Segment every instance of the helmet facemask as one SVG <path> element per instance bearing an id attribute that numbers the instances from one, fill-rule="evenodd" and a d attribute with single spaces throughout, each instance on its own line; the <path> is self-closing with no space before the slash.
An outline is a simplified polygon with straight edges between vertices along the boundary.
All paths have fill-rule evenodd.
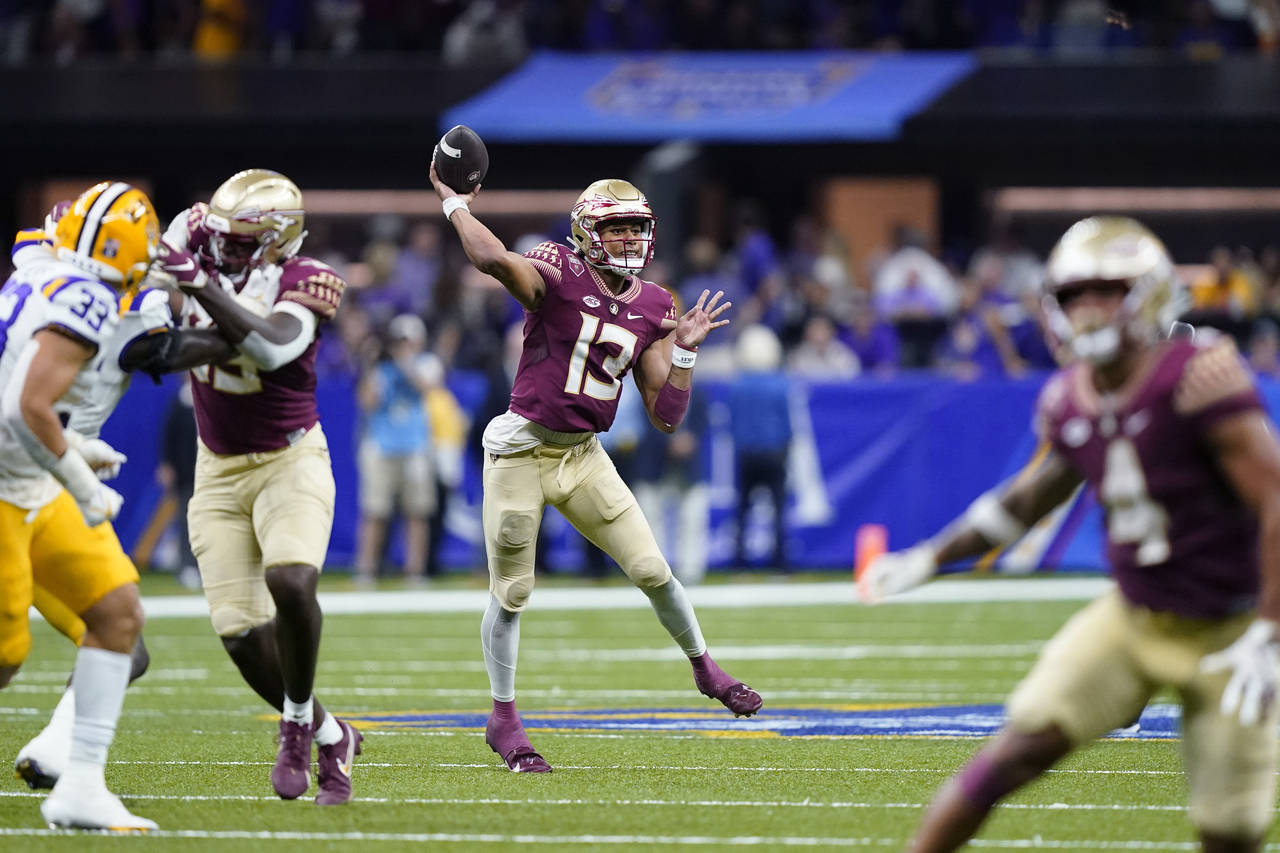
<path id="1" fill-rule="evenodd" d="M 580 196 L 570 213 L 570 241 L 591 266 L 626 277 L 642 272 L 652 261 L 656 240 L 656 220 L 644 195 L 630 183 L 617 179 L 607 179 L 593 184 Z M 636 222 L 641 226 L 639 235 L 632 238 L 604 240 L 601 233 L 608 225 L 619 222 Z M 624 251 L 624 244 L 633 244 L 631 252 Z"/>

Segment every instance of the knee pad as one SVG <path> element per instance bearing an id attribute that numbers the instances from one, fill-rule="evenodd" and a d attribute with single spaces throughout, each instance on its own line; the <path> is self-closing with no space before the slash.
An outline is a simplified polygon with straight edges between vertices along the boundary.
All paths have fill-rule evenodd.
<path id="1" fill-rule="evenodd" d="M 210 618 L 216 634 L 223 639 L 227 639 L 242 636 L 252 629 L 269 621 L 272 616 L 259 613 L 252 613 L 242 602 L 230 601 L 214 602 L 210 601 Z"/>
<path id="2" fill-rule="evenodd" d="M 534 584 L 534 580 L 532 576 L 516 579 L 506 587 L 506 601 L 502 602 L 503 608 L 512 611 L 519 611 L 528 603 Z"/>
<path id="3" fill-rule="evenodd" d="M 499 527 L 496 537 L 496 546 L 505 551 L 517 551 L 523 549 L 533 542 L 537 530 L 538 520 L 534 514 L 526 512 L 514 511 L 503 511 L 500 516 Z"/>
<path id="4" fill-rule="evenodd" d="M 640 557 L 625 568 L 626 574 L 636 586 L 642 589 L 651 589 L 659 587 L 667 583 L 672 577 L 671 570 L 666 560 L 659 555 Z"/>

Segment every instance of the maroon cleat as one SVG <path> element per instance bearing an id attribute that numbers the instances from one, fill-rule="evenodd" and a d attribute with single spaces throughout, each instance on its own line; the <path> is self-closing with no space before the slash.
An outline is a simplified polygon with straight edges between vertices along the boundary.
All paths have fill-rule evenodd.
<path id="1" fill-rule="evenodd" d="M 486 742 L 494 752 L 498 754 L 511 771 L 529 773 L 547 773 L 553 771 L 548 762 L 532 748 L 518 715 L 512 706 L 509 714 L 496 712 L 490 714 L 486 727 Z"/>
<path id="2" fill-rule="evenodd" d="M 354 757 L 361 753 L 362 734 L 344 721 L 335 719 L 343 731 L 343 737 L 335 744 L 318 746 L 318 785 L 319 791 L 316 798 L 317 805 L 336 805 L 348 802 L 351 798 L 351 775 Z"/>
<path id="3" fill-rule="evenodd" d="M 296 799 L 306 791 L 309 784 L 311 757 L 312 725 L 280 720 L 279 750 L 271 775 L 273 789 L 283 799 Z"/>
<path id="4" fill-rule="evenodd" d="M 762 697 L 753 689 L 724 672 L 707 652 L 701 656 L 690 659 L 694 670 L 696 686 L 702 694 L 719 701 L 737 716 L 750 716 L 759 711 L 763 703 Z"/>

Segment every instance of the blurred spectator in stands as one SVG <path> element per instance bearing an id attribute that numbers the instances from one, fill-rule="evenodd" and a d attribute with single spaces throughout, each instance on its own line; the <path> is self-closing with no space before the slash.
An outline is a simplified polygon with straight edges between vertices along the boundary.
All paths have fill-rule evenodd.
<path id="1" fill-rule="evenodd" d="M 473 0 L 445 31 L 442 47 L 442 60 L 450 65 L 516 64 L 525 56 L 528 50 L 524 32 L 519 0 Z"/>
<path id="2" fill-rule="evenodd" d="M 1248 24 L 1242 18 L 1233 24 L 1215 15 L 1214 4 L 1204 0 L 1191 0 L 1187 9 L 1187 24 L 1175 37 L 1174 46 L 1191 59 L 1202 61 L 1215 61 L 1228 53 L 1252 46 L 1253 36 Z"/>
<path id="3" fill-rule="evenodd" d="M 1144 31 L 1135 25 L 1135 21 L 1127 16 L 1117 16 L 1103 0 L 1065 0 L 1058 5 L 1051 30 L 1051 44 L 1053 51 L 1061 55 L 1089 55 L 1101 53 L 1109 49 L 1141 46 Z"/>
<path id="4" fill-rule="evenodd" d="M 30 53 L 34 33 L 39 19 L 38 14 L 39 0 L 8 0 L 0 3 L 0 59 L 4 64 L 15 65 L 26 61 Z"/>
<path id="5" fill-rule="evenodd" d="M 999 260 L 993 257 L 980 265 L 975 275 L 966 280 L 960 308 L 943 342 L 938 362 L 945 371 L 963 381 L 1001 375 L 1015 377 L 1024 374 L 1028 366 L 1020 355 L 1009 327 L 1021 324 L 1026 318 L 1020 303 L 1004 295 L 1000 290 L 1002 268 Z"/>
<path id="6" fill-rule="evenodd" d="M 380 345 L 375 335 L 367 312 L 361 307 L 356 299 L 344 299 L 335 316 L 333 329 L 324 331 L 319 339 L 316 361 L 316 371 L 319 378 L 340 377 L 355 380 L 365 364 L 376 359 Z"/>
<path id="7" fill-rule="evenodd" d="M 677 289 L 677 298 L 686 305 L 692 305 L 704 288 L 713 294 L 719 290 L 725 293 L 724 300 L 733 301 L 735 308 L 745 305 L 747 294 L 740 279 L 727 271 L 723 262 L 720 250 L 713 239 L 703 236 L 695 236 L 685 244 L 684 255 L 686 272 L 685 277 Z"/>
<path id="8" fill-rule="evenodd" d="M 584 48 L 589 51 L 654 51 L 664 49 L 670 42 L 666 29 L 666 3 L 661 0 L 591 0 L 585 19 Z"/>
<path id="9" fill-rule="evenodd" d="M 859 373 L 860 367 L 857 355 L 836 335 L 836 326 L 828 316 L 821 314 L 813 314 L 806 323 L 802 340 L 788 355 L 787 364 L 789 371 L 799 378 L 821 381 L 834 381 L 851 379 Z"/>
<path id="10" fill-rule="evenodd" d="M 312 9 L 313 29 L 311 36 L 313 46 L 326 53 L 337 56 L 348 56 L 356 52 L 359 47 L 360 25 L 363 15 L 362 0 L 314 0 Z"/>
<path id="11" fill-rule="evenodd" d="M 200 587 L 200 577 L 191 547 L 187 519 L 188 505 L 193 494 L 197 447 L 197 433 L 189 375 L 170 405 L 164 422 L 160 460 L 156 473 L 156 480 L 174 501 L 174 522 L 177 526 L 178 554 L 177 579 L 186 588 L 195 589 Z"/>
<path id="12" fill-rule="evenodd" d="M 920 231 L 906 224 L 900 224 L 894 227 L 892 251 L 876 268 L 873 277 L 873 292 L 879 312 L 892 321 L 923 317 L 945 317 L 954 311 L 959 301 L 959 289 L 949 270 L 924 247 L 925 237 Z"/>
<path id="13" fill-rule="evenodd" d="M 705 577 L 707 566 L 709 511 L 708 479 L 710 454 L 703 451 L 707 427 L 707 409 L 703 393 L 695 382 L 684 421 L 671 435 L 652 428 L 642 430 L 637 448 L 632 486 L 637 500 L 677 578 L 685 585 L 697 585 Z"/>
<path id="14" fill-rule="evenodd" d="M 193 55 L 203 61 L 222 62 L 233 58 L 243 52 L 250 38 L 251 16 L 245 0 L 199 0 L 199 9 L 196 18 L 191 47 Z"/>
<path id="15" fill-rule="evenodd" d="M 1000 265 L 1000 275 L 999 290 L 1008 297 L 1018 299 L 1029 293 L 1038 296 L 1043 275 L 1043 265 L 1038 256 L 1023 244 L 1022 228 L 1015 223 L 1009 223 L 997 227 L 990 243 L 978 249 L 970 259 L 968 274 L 973 277 L 978 267 L 995 259 Z"/>
<path id="16" fill-rule="evenodd" d="M 1274 320 L 1263 318 L 1254 323 L 1248 343 L 1248 357 L 1250 365 L 1257 375 L 1280 380 L 1280 328 Z"/>
<path id="17" fill-rule="evenodd" d="M 756 324 L 743 329 L 736 344 L 738 376 L 729 389 L 727 401 L 736 462 L 738 488 L 736 561 L 741 567 L 747 564 L 746 543 L 754 491 L 761 487 L 770 494 L 773 519 L 773 567 L 781 571 L 788 569 L 785 528 L 787 459 L 792 437 L 788 378 L 781 370 L 782 348 L 775 333 L 766 326 Z"/>
<path id="18" fill-rule="evenodd" d="M 744 200 L 738 204 L 733 259 L 745 301 L 735 303 L 735 315 L 745 325 L 760 322 L 777 331 L 782 321 L 780 298 L 786 286 L 786 279 L 777 248 L 766 227 L 766 220 L 762 206 L 756 200 Z"/>
<path id="19" fill-rule="evenodd" d="M 1259 261 L 1260 291 L 1262 302 L 1261 306 L 1264 313 L 1280 314 L 1280 246 L 1269 244 L 1263 248 L 1259 254 Z"/>
<path id="20" fill-rule="evenodd" d="M 371 585 L 376 578 L 390 523 L 398 505 L 405 524 L 405 577 L 410 584 L 419 584 L 423 581 L 428 550 L 428 518 L 435 509 L 436 486 L 432 463 L 431 432 L 424 403 L 427 393 L 442 382 L 443 369 L 438 359 L 425 351 L 426 329 L 422 320 L 412 314 L 394 317 L 388 328 L 386 352 L 363 374 L 357 392 L 364 428 L 358 454 L 360 519 L 356 579 L 360 584 Z"/>
<path id="21" fill-rule="evenodd" d="M 77 57 L 90 52 L 112 51 L 125 56 L 135 55 L 139 50 L 138 31 L 140 10 L 132 4 L 110 0 L 55 0 L 47 10 L 50 45 L 56 63 L 63 65 L 69 64 Z"/>
<path id="22" fill-rule="evenodd" d="M 850 327 L 841 337 L 857 357 L 863 374 L 874 374 L 883 378 L 892 375 L 899 366 L 900 346 L 896 329 L 892 324 L 882 319 L 875 308 L 873 300 L 863 291 L 857 289 L 853 296 L 849 315 Z"/>
<path id="23" fill-rule="evenodd" d="M 380 296 L 391 304 L 398 313 L 408 313 L 423 317 L 429 316 L 434 305 L 435 290 L 442 268 L 439 227 L 435 222 L 421 221 L 410 227 L 407 243 L 397 256 L 395 267 L 391 273 Z"/>
<path id="24" fill-rule="evenodd" d="M 435 510 L 430 517 L 428 533 L 429 548 L 426 563 L 426 577 L 435 577 L 444 573 L 440 563 L 441 546 L 445 532 L 445 524 L 451 498 L 461 487 L 463 480 L 467 439 L 470 423 L 466 413 L 443 380 L 428 390 L 425 403 L 427 416 L 431 431 L 432 458 L 436 492 Z"/>
<path id="25" fill-rule="evenodd" d="M 1219 245 L 1212 250 L 1210 257 L 1211 269 L 1192 283 L 1191 289 L 1192 307 L 1194 311 L 1220 314 L 1235 318 L 1256 315 L 1258 307 L 1258 298 L 1253 286 L 1246 273 L 1237 267 L 1231 251 L 1227 246 Z"/>

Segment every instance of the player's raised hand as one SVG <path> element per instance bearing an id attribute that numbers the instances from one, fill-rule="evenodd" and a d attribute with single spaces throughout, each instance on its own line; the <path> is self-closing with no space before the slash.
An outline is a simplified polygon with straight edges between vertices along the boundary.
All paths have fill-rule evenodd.
<path id="1" fill-rule="evenodd" d="M 160 243 L 156 259 L 153 263 L 148 275 L 148 284 L 172 290 L 179 289 L 190 292 L 203 288 L 208 281 L 208 277 L 193 254 L 186 249 L 178 247 L 162 239 Z"/>
<path id="2" fill-rule="evenodd" d="M 1257 619 L 1236 641 L 1226 648 L 1203 658 L 1200 667 L 1202 672 L 1210 673 L 1230 671 L 1231 675 L 1222 696 L 1220 710 L 1226 717 L 1237 716 L 1243 725 L 1252 726 L 1266 720 L 1276 699 L 1277 687 L 1280 683 L 1280 625 L 1266 619 Z"/>
<path id="3" fill-rule="evenodd" d="M 478 184 L 470 193 L 459 193 L 443 182 L 437 173 L 434 162 L 429 167 L 429 177 L 433 187 L 442 202 L 450 198 L 458 198 L 469 205 L 474 199 L 480 190 L 482 185 Z"/>
<path id="4" fill-rule="evenodd" d="M 709 290 L 703 290 L 695 304 L 677 321 L 663 320 L 663 330 L 675 328 L 677 345 L 685 349 L 693 349 L 703 342 L 711 330 L 730 324 L 729 318 L 719 319 L 733 304 L 728 301 L 718 305 L 719 301 L 724 295 L 723 291 L 717 291 L 712 297 Z"/>
<path id="5" fill-rule="evenodd" d="M 905 551 L 884 553 L 872 560 L 857 576 L 856 583 L 860 599 L 866 604 L 877 604 L 887 597 L 901 593 L 923 584 L 937 573 L 938 568 L 936 555 L 932 547 L 927 544 L 919 544 Z"/>

